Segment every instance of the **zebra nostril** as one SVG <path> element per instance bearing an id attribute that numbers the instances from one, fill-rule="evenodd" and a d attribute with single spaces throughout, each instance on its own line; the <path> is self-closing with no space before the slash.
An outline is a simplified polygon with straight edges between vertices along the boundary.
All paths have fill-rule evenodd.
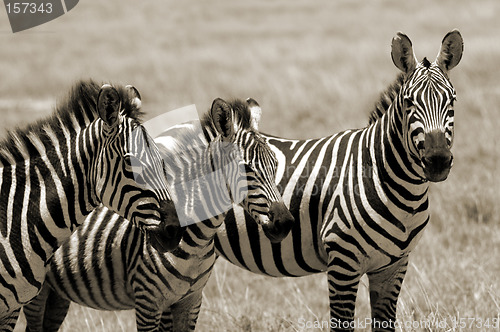
<path id="1" fill-rule="evenodd" d="M 172 225 L 169 225 L 165 226 L 165 232 L 168 237 L 171 238 L 175 237 L 177 232 L 180 229 L 176 226 Z"/>
<path id="2" fill-rule="evenodd" d="M 446 168 L 450 168 L 453 162 L 453 157 L 450 153 L 449 155 L 433 155 L 429 157 L 423 157 L 421 161 L 424 168 L 438 170 Z"/>

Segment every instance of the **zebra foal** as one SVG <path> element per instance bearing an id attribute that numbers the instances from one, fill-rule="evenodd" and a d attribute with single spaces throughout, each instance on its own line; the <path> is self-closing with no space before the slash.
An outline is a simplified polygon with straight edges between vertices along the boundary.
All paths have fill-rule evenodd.
<path id="1" fill-rule="evenodd" d="M 191 218 L 198 222 L 188 225 L 178 248 L 171 252 L 162 254 L 146 243 L 143 236 L 135 226 L 104 208 L 96 209 L 78 231 L 56 251 L 48 266 L 47 286 L 37 299 L 24 308 L 27 319 L 27 331 L 57 331 L 69 308 L 69 300 L 97 309 L 106 310 L 136 309 L 137 331 L 194 331 L 202 299 L 202 291 L 210 275 L 215 259 L 213 240 L 217 228 L 223 223 L 226 211 L 232 208 L 232 203 L 239 203 L 251 217 L 253 222 L 262 225 L 263 231 L 272 242 L 281 241 L 287 234 L 294 219 L 283 203 L 274 181 L 277 162 L 274 154 L 260 136 L 257 128 L 261 109 L 254 100 L 227 102 L 216 98 L 210 111 L 201 120 L 201 131 L 192 123 L 176 126 L 160 135 L 156 141 L 167 164 L 167 177 L 173 188 L 172 192 L 179 215 Z"/>
<path id="2" fill-rule="evenodd" d="M 346 131 L 317 139 L 300 140 L 286 139 L 262 134 L 278 157 L 277 182 L 285 201 L 296 220 L 289 237 L 280 243 L 269 244 L 260 230 L 255 229 L 242 213 L 230 212 L 217 232 L 215 243 L 217 253 L 236 265 L 256 273 L 277 277 L 296 277 L 327 271 L 329 296 L 331 330 L 352 330 L 358 283 L 364 274 L 368 275 L 372 318 L 375 323 L 372 330 L 394 330 L 397 300 L 407 268 L 409 254 L 416 245 L 429 219 L 428 198 L 429 183 L 446 180 L 451 168 L 453 157 L 451 151 L 453 140 L 455 90 L 450 82 L 448 74 L 462 59 L 463 41 L 459 31 L 453 30 L 444 37 L 439 54 L 433 64 L 425 58 L 419 64 L 415 57 L 411 41 L 406 35 L 399 33 L 392 40 L 392 61 L 403 72 L 383 97 L 370 117 L 370 123 L 366 128 Z"/>
<path id="3" fill-rule="evenodd" d="M 45 265 L 55 250 L 97 205 L 103 204 L 148 232 L 156 246 L 161 249 L 172 249 L 175 245 L 177 231 L 180 226 L 172 202 L 169 197 L 161 158 L 158 149 L 139 122 L 140 110 L 140 99 L 137 89 L 130 87 L 105 85 L 101 87 L 93 82 L 89 81 L 76 84 L 65 101 L 59 105 L 52 115 L 25 128 L 12 131 L 0 144 L 0 331 L 11 331 L 15 325 L 21 306 L 34 298 L 42 287 L 46 273 Z M 142 167 L 132 171 L 131 158 L 140 163 Z M 167 219 L 167 209 L 171 215 Z"/>

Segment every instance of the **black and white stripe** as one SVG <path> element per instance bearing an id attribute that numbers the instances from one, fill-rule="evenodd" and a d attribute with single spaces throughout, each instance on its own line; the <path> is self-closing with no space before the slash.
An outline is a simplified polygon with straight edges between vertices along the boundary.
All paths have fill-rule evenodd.
<path id="1" fill-rule="evenodd" d="M 77 83 L 71 91 L 67 100 L 58 107 L 52 116 L 21 129 L 10 132 L 5 140 L 0 143 L 0 331 L 12 331 L 21 306 L 35 297 L 41 288 L 45 278 L 45 265 L 55 250 L 85 218 L 100 202 L 145 229 L 160 234 L 160 222 L 166 217 L 161 211 L 160 202 L 167 199 L 166 182 L 158 149 L 148 142 L 149 138 L 139 122 L 140 110 L 139 94 L 135 88 L 105 85 L 101 88 L 96 83 L 90 81 Z M 133 174 L 127 160 L 132 157 L 140 159 L 143 166 L 140 173 Z M 171 219 L 179 226 L 174 214 Z M 146 144 L 151 146 L 147 149 L 141 148 Z"/>
<path id="2" fill-rule="evenodd" d="M 352 326 L 357 289 L 361 276 L 367 273 L 369 280 L 370 300 L 373 318 L 379 321 L 394 321 L 396 317 L 396 304 L 408 263 L 408 255 L 417 243 L 429 219 L 428 200 L 429 182 L 443 181 L 447 176 L 452 164 L 451 146 L 453 139 L 453 106 L 455 91 L 448 78 L 448 71 L 458 64 L 462 55 L 463 43 L 459 32 L 455 30 L 445 36 L 437 60 L 431 64 L 426 58 L 419 64 L 415 59 L 411 43 L 407 36 L 400 33 L 392 40 L 392 61 L 404 72 L 381 98 L 370 118 L 369 126 L 362 129 L 345 131 L 328 137 L 306 140 L 295 140 L 263 135 L 278 158 L 277 182 L 285 202 L 294 216 L 296 221 L 290 236 L 280 243 L 271 244 L 237 207 L 227 216 L 224 225 L 218 229 L 215 244 L 217 253 L 233 263 L 252 272 L 278 277 L 291 276 L 295 277 L 324 272 L 328 272 L 328 280 L 331 320 Z"/>
<path id="3" fill-rule="evenodd" d="M 238 202 L 251 217 L 252 222 L 266 228 L 272 240 L 285 237 L 281 230 L 273 234 L 273 224 L 287 225 L 293 221 L 290 213 L 285 207 L 274 181 L 277 160 L 256 129 L 261 110 L 255 101 L 227 103 L 220 99 L 215 99 L 210 112 L 202 119 L 199 132 L 194 122 L 176 126 L 160 135 L 156 141 L 167 164 L 167 177 L 173 188 L 172 192 L 181 223 L 188 217 L 197 222 L 188 225 L 178 248 L 172 252 L 162 254 L 146 243 L 145 237 L 136 227 L 104 208 L 95 210 L 80 229 L 64 244 L 56 252 L 50 263 L 47 280 L 52 289 L 46 288 L 35 301 L 25 307 L 29 331 L 57 330 L 65 316 L 69 303 L 66 299 L 97 309 L 108 310 L 136 309 L 137 327 L 139 331 L 155 331 L 160 326 L 160 331 L 183 331 L 194 330 L 201 303 L 203 289 L 210 275 L 215 259 L 213 240 L 217 228 L 223 223 L 226 212 L 232 207 L 232 202 Z"/>

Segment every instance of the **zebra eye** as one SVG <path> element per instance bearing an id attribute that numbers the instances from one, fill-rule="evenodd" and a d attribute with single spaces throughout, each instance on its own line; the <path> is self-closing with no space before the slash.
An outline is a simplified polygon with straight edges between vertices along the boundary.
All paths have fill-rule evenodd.
<path id="1" fill-rule="evenodd" d="M 415 108 L 415 106 L 411 100 L 407 99 L 404 100 L 404 101 L 406 112 L 409 113 Z"/>

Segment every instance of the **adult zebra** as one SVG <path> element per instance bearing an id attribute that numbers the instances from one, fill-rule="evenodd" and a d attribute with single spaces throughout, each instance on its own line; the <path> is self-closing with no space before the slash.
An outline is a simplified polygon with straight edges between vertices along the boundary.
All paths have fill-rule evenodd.
<path id="1" fill-rule="evenodd" d="M 217 229 L 223 222 L 227 211 L 232 208 L 232 202 L 239 203 L 252 218 L 252 222 L 262 224 L 263 232 L 274 242 L 282 240 L 290 230 L 293 218 L 283 202 L 274 181 L 277 162 L 273 153 L 258 134 L 258 122 L 260 118 L 260 108 L 254 100 L 227 102 L 216 98 L 210 111 L 202 119 L 200 127 L 190 123 L 176 126 L 160 135 L 156 141 L 167 164 L 168 181 L 174 186 L 172 192 L 180 218 L 192 218 L 197 222 L 188 226 L 178 248 L 172 252 L 162 254 L 144 242 L 144 236 L 131 224 L 104 208 L 95 210 L 80 229 L 56 251 L 48 266 L 47 280 L 52 289 L 45 287 L 40 296 L 23 308 L 27 319 L 27 331 L 57 331 L 67 312 L 70 303 L 65 298 L 96 309 L 111 310 L 136 309 L 137 330 L 142 331 L 156 331 L 159 326 L 161 331 L 187 331 L 194 330 L 202 298 L 202 291 L 208 279 L 215 260 L 213 240 Z"/>
<path id="2" fill-rule="evenodd" d="M 215 244 L 217 253 L 236 265 L 256 273 L 277 277 L 306 275 L 327 271 L 328 277 L 331 330 L 352 330 L 356 296 L 361 275 L 368 274 L 371 307 L 374 331 L 389 326 L 388 330 L 394 330 L 397 300 L 408 264 L 408 255 L 417 243 L 429 219 L 428 202 L 429 182 L 445 181 L 452 165 L 452 152 L 455 92 L 447 73 L 460 62 L 463 50 L 463 41 L 459 31 L 453 30 L 444 37 L 440 51 L 435 62 L 431 63 L 425 58 L 418 64 L 413 52 L 412 43 L 406 35 L 399 33 L 392 41 L 392 60 L 403 73 L 401 82 L 396 81 L 392 88 L 399 88 L 392 102 L 387 110 L 377 110 L 372 113 L 369 126 L 362 129 L 345 131 L 334 135 L 317 139 L 295 140 L 264 136 L 278 158 L 277 182 L 284 198 L 296 220 L 290 236 L 281 243 L 270 244 L 258 229 L 249 222 L 239 210 L 228 214 L 224 225 L 218 229 Z M 378 106 L 386 104 L 385 95 Z"/>
<path id="3" fill-rule="evenodd" d="M 152 234 L 153 243 L 161 249 L 172 249 L 179 240 L 174 234 L 180 226 L 172 201 L 168 200 L 167 185 L 162 162 L 158 149 L 150 139 L 138 120 L 141 114 L 139 93 L 134 87 L 104 85 L 100 88 L 96 83 L 89 81 L 76 84 L 66 101 L 62 103 L 50 117 L 9 133 L 7 137 L 0 145 L 0 330 L 9 331 L 13 329 L 21 306 L 35 297 L 41 288 L 46 275 L 45 264 L 57 248 L 100 202 Z"/>

